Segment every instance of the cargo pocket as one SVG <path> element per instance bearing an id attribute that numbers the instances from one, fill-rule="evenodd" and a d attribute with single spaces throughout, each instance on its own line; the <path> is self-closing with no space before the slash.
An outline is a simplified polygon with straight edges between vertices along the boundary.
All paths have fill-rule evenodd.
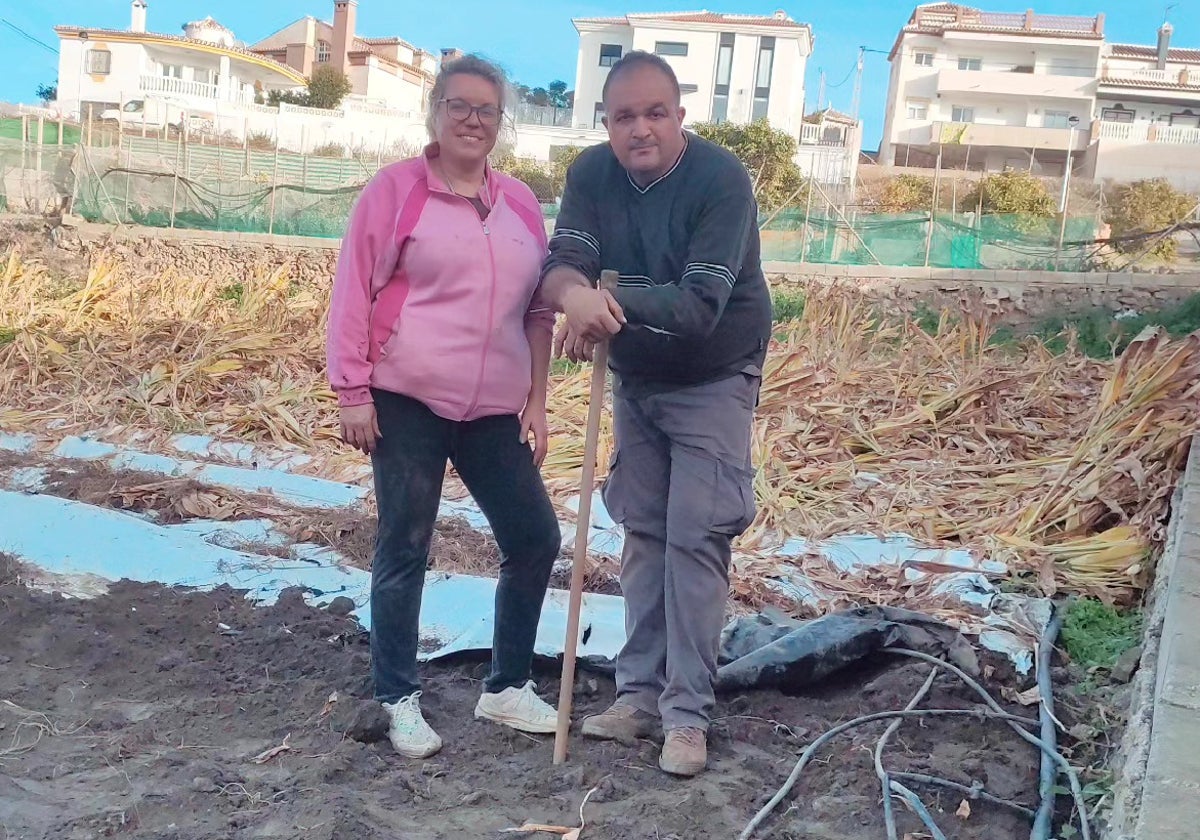
<path id="1" fill-rule="evenodd" d="M 733 537 L 740 535 L 750 526 L 756 515 L 753 485 L 754 471 L 717 459 L 714 463 L 716 472 L 713 489 L 713 507 L 710 527 L 712 531 Z"/>
<path id="2" fill-rule="evenodd" d="M 619 451 L 614 449 L 609 465 L 608 473 L 601 487 L 601 499 L 610 518 L 619 525 L 624 525 L 626 520 L 626 502 L 620 466 L 620 458 Z"/>

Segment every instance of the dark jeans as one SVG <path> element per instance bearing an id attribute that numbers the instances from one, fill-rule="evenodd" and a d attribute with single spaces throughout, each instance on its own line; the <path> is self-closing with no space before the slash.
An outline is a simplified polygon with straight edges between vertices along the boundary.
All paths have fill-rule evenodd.
<path id="1" fill-rule="evenodd" d="M 416 663 L 420 607 L 426 567 L 448 458 L 489 522 L 502 556 L 496 594 L 492 670 L 485 684 L 490 693 L 523 686 L 529 678 L 538 623 L 552 568 L 561 548 L 561 531 L 529 446 L 520 440 L 520 420 L 513 414 L 457 423 L 437 416 L 421 402 L 395 393 L 373 390 L 381 437 L 372 459 L 379 520 L 372 570 L 371 595 L 371 650 L 376 699 L 393 703 L 420 689 Z"/>

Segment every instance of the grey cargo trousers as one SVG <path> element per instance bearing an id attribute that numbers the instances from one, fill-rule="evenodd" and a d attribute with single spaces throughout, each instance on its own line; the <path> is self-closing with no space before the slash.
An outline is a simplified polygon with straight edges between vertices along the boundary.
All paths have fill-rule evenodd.
<path id="1" fill-rule="evenodd" d="M 732 540 L 749 526 L 755 515 L 751 453 L 752 424 L 761 378 L 744 372 L 714 383 L 632 399 L 617 395 L 614 400 L 615 452 L 602 493 L 606 508 L 625 533 L 620 579 L 625 602 L 627 639 L 616 662 L 617 698 L 661 719 L 665 730 L 691 726 L 706 730 L 714 700 L 713 688 L 720 634 L 725 622 Z"/>

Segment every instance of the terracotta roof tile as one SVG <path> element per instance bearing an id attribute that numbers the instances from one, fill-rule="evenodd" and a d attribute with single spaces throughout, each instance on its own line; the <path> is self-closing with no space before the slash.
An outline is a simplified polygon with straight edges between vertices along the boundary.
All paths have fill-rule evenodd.
<path id="1" fill-rule="evenodd" d="M 608 25 L 628 25 L 634 20 L 656 19 L 676 23 L 692 23 L 735 26 L 764 26 L 794 29 L 807 29 L 808 25 L 786 17 L 714 13 L 704 10 L 692 12 L 634 13 L 621 17 L 579 18 L 573 19 L 577 23 Z"/>
<path id="2" fill-rule="evenodd" d="M 1157 59 L 1157 49 L 1152 46 L 1125 44 L 1114 44 L 1110 45 L 1111 55 L 1119 57 Z M 1200 63 L 1200 49 L 1170 48 L 1168 54 L 1168 60 L 1185 63 Z"/>
<path id="3" fill-rule="evenodd" d="M 288 75 L 294 75 L 298 72 L 292 67 L 267 57 L 263 53 L 254 51 L 247 47 L 227 46 L 189 38 L 179 35 L 147 32 L 143 33 L 126 30 L 119 30 L 64 25 L 53 28 L 60 37 L 73 33 L 87 32 L 90 37 L 119 36 L 127 37 L 134 36 L 142 36 L 177 42 L 183 45 L 205 46 L 210 48 L 215 47 L 231 53 L 245 56 L 277 65 L 278 69 Z"/>

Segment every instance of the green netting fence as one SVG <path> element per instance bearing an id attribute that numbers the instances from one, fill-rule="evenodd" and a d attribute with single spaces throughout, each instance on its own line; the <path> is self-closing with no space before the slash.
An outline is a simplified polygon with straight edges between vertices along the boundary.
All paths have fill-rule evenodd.
<path id="1" fill-rule="evenodd" d="M 1090 244 L 1097 234 L 1097 222 L 1094 216 L 1067 218 L 1065 226 L 1059 217 L 1041 218 L 1022 215 L 988 215 L 937 213 L 931 225 L 928 213 L 844 215 L 806 214 L 804 210 L 787 210 L 770 219 L 761 233 L 764 260 L 855 265 L 922 266 L 969 269 L 990 268 L 1014 268 L 1078 270 L 1085 265 L 1093 248 Z"/>
<path id="2" fill-rule="evenodd" d="M 0 138 L 0 208 L 39 211 L 56 201 L 69 202 L 73 213 L 90 221 L 200 230 L 263 233 L 323 238 L 341 237 L 360 188 L 390 159 L 383 157 L 331 157 L 185 143 L 180 140 L 127 137 L 120 147 L 95 148 L 26 144 Z M 1012 215 L 936 214 L 931 225 L 928 214 L 859 214 L 792 208 L 763 219 L 762 248 L 764 260 L 852 265 L 927 266 L 944 268 L 1043 269 L 1080 270 L 1088 267 L 1098 226 L 1094 216 L 1060 219 Z M 548 224 L 558 214 L 556 205 L 542 206 Z"/>

